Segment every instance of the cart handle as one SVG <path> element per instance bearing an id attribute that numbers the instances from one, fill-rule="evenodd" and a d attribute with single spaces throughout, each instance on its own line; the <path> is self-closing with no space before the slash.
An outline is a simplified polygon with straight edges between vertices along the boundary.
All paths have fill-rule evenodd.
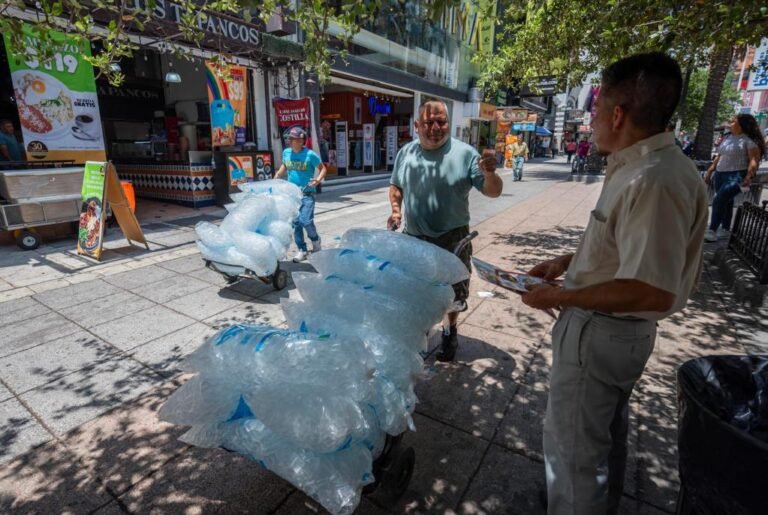
<path id="1" fill-rule="evenodd" d="M 471 233 L 460 241 L 456 246 L 453 253 L 458 256 L 471 241 L 479 235 L 477 230 L 471 232 Z"/>

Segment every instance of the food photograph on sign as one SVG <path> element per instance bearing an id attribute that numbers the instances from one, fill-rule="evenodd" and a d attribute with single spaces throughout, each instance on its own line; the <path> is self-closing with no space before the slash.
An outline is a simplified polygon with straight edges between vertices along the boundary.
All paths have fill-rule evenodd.
<path id="1" fill-rule="evenodd" d="M 90 197 L 84 201 L 79 220 L 78 236 L 80 247 L 88 251 L 93 251 L 98 246 L 99 242 L 100 229 L 102 210 L 102 205 L 101 200 L 97 197 Z"/>

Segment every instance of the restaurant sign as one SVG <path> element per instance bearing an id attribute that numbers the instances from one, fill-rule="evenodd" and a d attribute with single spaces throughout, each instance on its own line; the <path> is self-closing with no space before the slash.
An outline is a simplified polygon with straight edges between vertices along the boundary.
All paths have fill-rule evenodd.
<path id="1" fill-rule="evenodd" d="M 241 43 L 256 46 L 261 43 L 261 34 L 257 28 L 243 21 L 228 18 L 208 13 L 197 13 L 197 25 L 200 30 Z M 164 21 L 179 24 L 184 13 L 183 6 L 167 0 L 155 0 L 152 12 L 155 20 Z M 131 6 L 136 9 L 144 10 L 148 8 L 146 0 L 131 0 Z"/>

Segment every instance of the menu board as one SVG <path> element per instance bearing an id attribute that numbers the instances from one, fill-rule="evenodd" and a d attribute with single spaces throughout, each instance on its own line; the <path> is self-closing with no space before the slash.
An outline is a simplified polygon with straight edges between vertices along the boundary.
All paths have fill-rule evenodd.
<path id="1" fill-rule="evenodd" d="M 57 49 L 49 62 L 42 62 L 37 59 L 34 49 L 39 45 L 31 25 L 23 24 L 23 36 L 28 43 L 25 56 L 18 56 L 12 53 L 10 34 L 4 33 L 5 44 L 27 159 L 44 161 L 53 160 L 74 160 L 77 164 L 90 160 L 102 160 L 106 159 L 93 67 L 83 58 L 90 55 L 90 44 L 86 40 L 56 32 L 52 32 L 52 39 Z"/>
<path id="2" fill-rule="evenodd" d="M 206 61 L 206 80 L 211 113 L 212 147 L 239 145 L 245 143 L 246 137 L 246 68 L 241 66 L 227 65 L 220 65 L 211 61 Z"/>
<path id="3" fill-rule="evenodd" d="M 99 259 L 102 248 L 102 240 L 104 232 L 105 206 L 105 188 L 106 166 L 104 162 L 86 162 L 84 170 L 84 177 L 81 191 L 82 205 L 79 219 L 77 248 L 79 253 Z"/>

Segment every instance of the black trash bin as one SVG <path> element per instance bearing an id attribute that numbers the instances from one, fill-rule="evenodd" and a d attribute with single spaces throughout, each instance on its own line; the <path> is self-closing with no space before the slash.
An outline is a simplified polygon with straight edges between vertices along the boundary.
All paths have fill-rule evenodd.
<path id="1" fill-rule="evenodd" d="M 718 515 L 768 514 L 768 356 L 713 356 L 690 360 L 678 369 L 679 429 L 678 441 L 681 488 L 677 514 Z"/>

